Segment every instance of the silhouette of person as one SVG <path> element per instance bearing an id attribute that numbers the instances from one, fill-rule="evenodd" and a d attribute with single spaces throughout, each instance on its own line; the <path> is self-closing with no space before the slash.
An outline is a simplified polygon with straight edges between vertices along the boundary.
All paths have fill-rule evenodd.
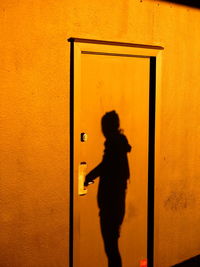
<path id="1" fill-rule="evenodd" d="M 104 144 L 105 148 L 102 162 L 86 175 L 85 186 L 93 182 L 94 178 L 100 177 L 97 199 L 98 201 L 101 231 L 104 243 L 105 252 L 108 258 L 108 267 L 122 267 L 122 262 L 118 246 L 118 241 L 120 234 L 120 228 L 124 218 L 125 212 L 125 198 L 127 186 L 127 181 L 130 175 L 128 162 L 127 153 L 131 151 L 131 147 L 128 142 L 127 139 L 120 129 L 120 123 L 118 115 L 115 111 L 107 112 L 101 119 L 102 131 L 106 139 Z"/>

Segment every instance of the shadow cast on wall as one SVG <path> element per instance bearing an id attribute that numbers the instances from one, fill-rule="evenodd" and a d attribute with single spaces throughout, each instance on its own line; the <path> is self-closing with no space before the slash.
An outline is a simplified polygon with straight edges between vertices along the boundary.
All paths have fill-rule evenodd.
<path id="1" fill-rule="evenodd" d="M 200 255 L 198 255 L 194 257 L 178 264 L 171 266 L 174 267 L 199 267 L 200 265 Z"/>
<path id="2" fill-rule="evenodd" d="M 127 181 L 130 177 L 127 153 L 131 151 L 131 148 L 126 137 L 120 129 L 120 121 L 118 115 L 115 111 L 112 111 L 107 113 L 103 116 L 101 121 L 102 131 L 106 139 L 104 144 L 105 148 L 102 162 L 94 168 L 91 172 L 86 175 L 85 186 L 93 182 L 94 178 L 100 177 L 97 199 L 98 203 L 100 220 L 101 231 L 104 243 L 105 251 L 108 258 L 108 267 L 122 267 L 122 262 L 118 246 L 118 241 L 120 234 L 120 230 L 125 214 L 125 200 L 127 185 Z"/>
<path id="3" fill-rule="evenodd" d="M 177 4 L 184 5 L 197 8 L 200 8 L 200 1 L 198 0 L 160 0 L 166 2 L 171 2 Z"/>

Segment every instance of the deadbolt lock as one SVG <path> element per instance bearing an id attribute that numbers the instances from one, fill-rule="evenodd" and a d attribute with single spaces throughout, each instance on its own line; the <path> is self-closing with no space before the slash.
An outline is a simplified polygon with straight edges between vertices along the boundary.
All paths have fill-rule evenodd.
<path id="1" fill-rule="evenodd" d="M 81 137 L 80 135 L 81 139 L 81 142 L 86 142 L 88 139 L 88 137 L 86 133 L 81 133 Z"/>

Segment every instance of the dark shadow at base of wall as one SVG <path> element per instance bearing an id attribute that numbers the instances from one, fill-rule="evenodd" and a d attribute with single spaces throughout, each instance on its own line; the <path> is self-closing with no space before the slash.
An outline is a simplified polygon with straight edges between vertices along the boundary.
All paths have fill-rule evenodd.
<path id="1" fill-rule="evenodd" d="M 200 255 L 199 255 L 197 256 L 196 256 L 179 264 L 177 264 L 171 267 L 200 267 Z"/>

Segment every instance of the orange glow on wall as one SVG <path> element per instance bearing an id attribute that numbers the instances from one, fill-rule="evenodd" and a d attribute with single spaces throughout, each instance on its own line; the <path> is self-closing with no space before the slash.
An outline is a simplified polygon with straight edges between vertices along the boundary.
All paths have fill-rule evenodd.
<path id="1" fill-rule="evenodd" d="M 1 121 L 0 146 L 1 150 L 0 157 L 0 223 L 1 227 L 0 244 L 0 265 L 6 267 L 69 267 L 69 156 L 70 48 L 67 38 L 73 37 L 155 45 L 160 45 L 164 47 L 162 66 L 162 89 L 157 94 L 156 120 L 157 126 L 156 130 L 155 225 L 155 267 L 168 267 L 198 254 L 200 250 L 199 208 L 200 184 L 200 138 L 200 128 L 199 124 L 200 110 L 199 72 L 200 68 L 200 41 L 199 37 L 200 21 L 200 10 L 186 6 L 161 1 L 117 0 L 102 1 L 76 0 L 70 1 L 36 0 L 32 1 L 22 0 L 1 0 L 0 7 L 1 34 L 0 49 L 0 67 L 1 86 L 0 95 L 1 103 L 0 107 Z M 137 214 L 137 208 L 130 207 L 130 218 Z"/>

